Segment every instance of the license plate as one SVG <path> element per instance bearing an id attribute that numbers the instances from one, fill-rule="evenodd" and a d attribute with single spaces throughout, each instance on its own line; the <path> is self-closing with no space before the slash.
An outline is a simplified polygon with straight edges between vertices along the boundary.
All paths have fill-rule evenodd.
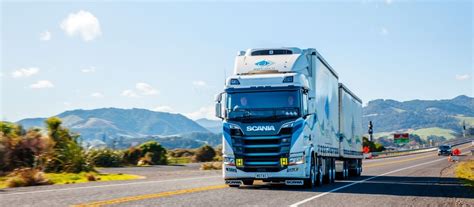
<path id="1" fill-rule="evenodd" d="M 268 175 L 263 173 L 258 173 L 257 175 L 256 173 L 256 178 L 264 179 L 269 177 L 268 176 Z"/>

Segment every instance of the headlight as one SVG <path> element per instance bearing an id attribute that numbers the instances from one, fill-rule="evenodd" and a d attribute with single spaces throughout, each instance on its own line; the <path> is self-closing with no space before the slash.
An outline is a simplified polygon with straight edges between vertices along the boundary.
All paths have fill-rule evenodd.
<path id="1" fill-rule="evenodd" d="M 231 166 L 235 166 L 235 159 L 232 157 L 224 157 L 224 164 L 231 165 Z"/>
<path id="2" fill-rule="evenodd" d="M 289 128 L 293 127 L 294 122 L 288 122 L 284 124 L 280 127 L 283 128 Z"/>
<path id="3" fill-rule="evenodd" d="M 289 160 L 289 165 L 292 165 L 303 164 L 305 160 L 304 157 L 305 156 L 299 156 L 297 157 L 290 157 Z"/>

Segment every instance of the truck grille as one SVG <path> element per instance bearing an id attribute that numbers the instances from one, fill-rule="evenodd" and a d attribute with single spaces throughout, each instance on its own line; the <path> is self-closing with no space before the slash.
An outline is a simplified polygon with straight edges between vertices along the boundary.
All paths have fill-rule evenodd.
<path id="1" fill-rule="evenodd" d="M 243 166 L 237 167 L 246 172 L 277 172 L 287 167 L 280 165 L 280 158 L 284 157 L 288 157 L 291 140 L 291 134 L 286 133 L 272 136 L 244 136 L 241 132 L 233 131 L 235 133 L 231 133 L 233 148 L 236 158 L 243 158 Z"/>

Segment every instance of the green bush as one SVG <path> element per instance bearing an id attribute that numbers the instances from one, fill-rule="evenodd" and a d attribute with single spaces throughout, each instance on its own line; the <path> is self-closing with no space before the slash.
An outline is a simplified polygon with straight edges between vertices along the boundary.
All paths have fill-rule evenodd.
<path id="1" fill-rule="evenodd" d="M 123 158 L 126 163 L 134 165 L 137 165 L 140 160 L 143 165 L 149 164 L 158 165 L 167 164 L 166 149 L 161 146 L 158 142 L 154 141 L 150 141 L 142 144 L 137 147 L 133 147 L 129 148 L 126 152 L 124 152 Z"/>
<path id="2" fill-rule="evenodd" d="M 151 157 L 151 163 L 156 165 L 163 164 L 167 164 L 166 149 L 161 146 L 158 142 L 154 141 L 150 141 L 142 144 L 138 147 L 141 149 L 142 153 L 142 157 L 146 157 L 144 156 L 148 153 L 152 153 L 147 155 Z"/>
<path id="3" fill-rule="evenodd" d="M 193 161 L 196 162 L 205 162 L 212 161 L 216 155 L 216 153 L 214 149 L 210 146 L 208 145 L 204 145 L 196 150 L 195 154 L 193 157 Z"/>
<path id="4" fill-rule="evenodd" d="M 116 151 L 109 149 L 95 149 L 88 152 L 87 153 L 87 161 L 95 166 L 100 167 L 118 167 L 122 166 L 123 162 L 122 158 L 123 156 L 121 152 L 120 151 Z"/>

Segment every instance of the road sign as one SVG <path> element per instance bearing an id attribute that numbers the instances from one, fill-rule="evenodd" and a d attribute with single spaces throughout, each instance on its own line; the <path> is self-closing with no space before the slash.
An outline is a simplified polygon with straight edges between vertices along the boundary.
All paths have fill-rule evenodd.
<path id="1" fill-rule="evenodd" d="M 409 134 L 407 133 L 395 133 L 394 136 L 394 143 L 399 144 L 404 144 L 409 142 Z"/>

